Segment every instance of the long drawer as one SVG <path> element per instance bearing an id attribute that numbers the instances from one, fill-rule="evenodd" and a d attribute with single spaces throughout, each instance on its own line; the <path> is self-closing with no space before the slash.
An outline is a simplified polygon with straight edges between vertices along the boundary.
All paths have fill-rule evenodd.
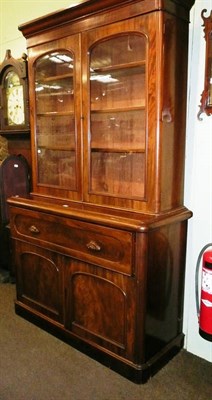
<path id="1" fill-rule="evenodd" d="M 132 275 L 133 271 L 133 267 L 132 263 L 133 257 L 133 233 L 76 220 L 48 214 L 48 213 L 39 212 L 22 208 L 15 208 L 11 207 L 10 214 L 11 233 L 12 237 L 42 246 L 85 261 L 110 269 L 127 274 Z"/>

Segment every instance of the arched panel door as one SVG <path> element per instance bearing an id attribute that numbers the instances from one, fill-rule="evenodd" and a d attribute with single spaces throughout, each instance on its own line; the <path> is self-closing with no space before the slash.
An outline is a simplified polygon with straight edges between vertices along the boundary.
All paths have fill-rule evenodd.
<path id="1" fill-rule="evenodd" d="M 21 301 L 28 308 L 33 309 L 35 313 L 41 313 L 54 320 L 61 322 L 63 321 L 62 272 L 62 268 L 60 258 L 57 254 L 51 252 L 25 243 L 19 243 L 19 250 L 16 255 L 16 264 L 17 286 L 18 287 L 17 294 L 17 301 Z"/>

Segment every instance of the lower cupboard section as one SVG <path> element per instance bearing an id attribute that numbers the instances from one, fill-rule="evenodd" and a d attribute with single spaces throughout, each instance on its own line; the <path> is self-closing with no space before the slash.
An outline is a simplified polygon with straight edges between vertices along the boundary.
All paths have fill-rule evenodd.
<path id="1" fill-rule="evenodd" d="M 81 261 L 76 260 L 24 242 L 15 241 L 13 246 L 17 247 L 14 252 L 16 259 L 17 298 L 16 306 L 20 311 L 21 307 L 26 310 L 51 324 L 59 327 L 71 336 L 79 338 L 95 347 L 127 359 L 129 362 L 133 362 L 135 345 L 134 337 L 135 327 L 135 302 L 132 301 L 136 286 L 134 277 L 124 275 Z"/>
<path id="2" fill-rule="evenodd" d="M 161 226 L 143 233 L 133 233 L 134 240 L 126 241 L 126 248 L 131 244 L 130 252 L 134 255 L 123 272 L 117 262 L 116 251 L 108 269 L 102 258 L 96 256 L 96 249 L 89 254 L 82 252 L 80 247 L 76 258 L 68 253 L 68 249 L 58 248 L 54 251 L 54 243 L 47 243 L 43 238 L 34 240 L 30 237 L 26 237 L 27 242 L 16 237 L 12 239 L 13 246 L 14 264 L 16 269 L 17 297 L 15 304 L 16 312 L 50 331 L 91 356 L 130 379 L 138 383 L 143 383 L 183 347 L 184 336 L 182 332 L 184 280 L 185 270 L 185 241 L 187 229 L 187 221 L 183 220 Z M 102 240 L 101 244 L 103 251 L 105 242 Z M 117 254 L 122 254 L 119 246 Z M 107 244 L 110 249 L 108 238 Z"/>

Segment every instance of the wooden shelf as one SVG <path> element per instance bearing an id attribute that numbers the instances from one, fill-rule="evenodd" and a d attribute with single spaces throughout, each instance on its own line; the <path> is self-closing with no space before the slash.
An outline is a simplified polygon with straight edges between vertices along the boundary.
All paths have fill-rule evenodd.
<path id="1" fill-rule="evenodd" d="M 44 77 L 46 76 L 39 78 L 39 75 L 37 80 L 39 83 L 44 82 L 48 82 L 61 80 L 69 78 L 73 78 L 73 73 L 69 73 L 71 74 L 65 74 L 52 76 Z"/>
<path id="2" fill-rule="evenodd" d="M 94 68 L 93 67 L 92 72 L 96 73 L 100 73 L 116 71 L 129 70 L 129 71 L 133 68 L 138 68 L 143 67 L 145 70 L 146 63 L 145 59 L 144 61 L 138 62 L 133 62 L 121 64 L 112 65 L 99 68 Z"/>
<path id="3" fill-rule="evenodd" d="M 68 146 L 64 145 L 60 146 L 53 145 L 47 146 L 49 145 L 39 145 L 38 143 L 38 148 L 41 149 L 57 151 L 75 152 L 75 150 L 76 150 L 74 146 Z"/>
<path id="4" fill-rule="evenodd" d="M 91 108 L 91 114 L 95 113 L 102 114 L 100 113 L 104 114 L 109 113 L 107 114 L 121 113 L 125 113 L 135 111 L 139 111 L 146 110 L 146 109 L 145 105 L 140 105 L 142 106 L 138 106 L 132 107 L 134 106 L 126 107 L 120 107 L 114 108 L 116 107 L 104 109 L 95 109 Z"/>
<path id="5" fill-rule="evenodd" d="M 49 112 L 37 113 L 38 118 L 39 116 L 46 117 L 50 117 L 54 116 L 58 117 L 63 116 L 75 116 L 74 112 L 72 111 L 47 111 Z"/>
<path id="6" fill-rule="evenodd" d="M 36 94 L 37 99 L 45 97 L 61 96 L 73 96 L 74 94 L 72 91 L 71 93 L 65 92 L 57 92 L 53 93 L 37 93 L 37 96 Z"/>
<path id="7" fill-rule="evenodd" d="M 138 148 L 139 147 L 135 148 L 130 147 L 132 148 L 123 147 L 125 148 L 119 147 L 108 148 L 104 147 L 92 147 L 91 145 L 91 151 L 94 152 L 111 153 L 125 153 L 129 155 L 132 154 L 141 153 L 145 153 L 145 148 L 140 149 Z"/>

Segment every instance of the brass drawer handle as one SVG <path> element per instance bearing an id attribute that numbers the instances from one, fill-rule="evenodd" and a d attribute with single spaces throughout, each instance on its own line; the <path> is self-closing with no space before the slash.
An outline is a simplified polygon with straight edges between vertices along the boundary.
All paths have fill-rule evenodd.
<path id="1" fill-rule="evenodd" d="M 86 247 L 90 250 L 96 251 L 100 251 L 101 249 L 101 248 L 96 242 L 91 240 L 90 242 L 86 244 Z"/>
<path id="2" fill-rule="evenodd" d="M 39 230 L 35 225 L 31 225 L 29 229 L 30 232 L 33 233 L 37 234 L 41 232 Z"/>

